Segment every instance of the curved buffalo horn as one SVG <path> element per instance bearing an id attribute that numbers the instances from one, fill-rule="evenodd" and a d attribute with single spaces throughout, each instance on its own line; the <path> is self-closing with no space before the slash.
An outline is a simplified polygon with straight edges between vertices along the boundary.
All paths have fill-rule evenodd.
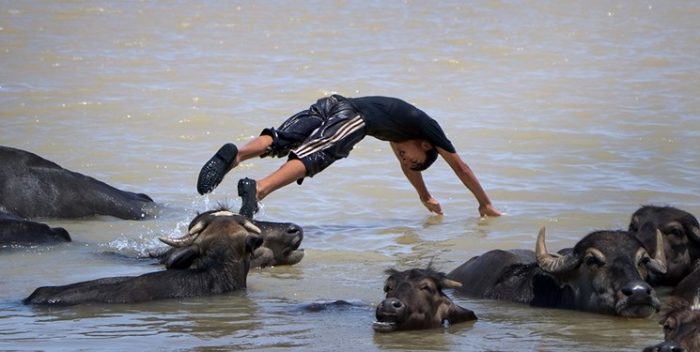
<path id="1" fill-rule="evenodd" d="M 204 225 L 203 221 L 199 221 L 189 229 L 188 232 L 189 235 L 193 235 L 202 231 L 206 226 Z"/>
<path id="2" fill-rule="evenodd" d="M 242 225 L 243 225 L 245 229 L 256 234 L 261 234 L 261 229 L 255 225 L 250 221 L 249 220 L 245 220 Z"/>
<path id="3" fill-rule="evenodd" d="M 452 280 L 445 278 L 444 277 L 441 281 L 441 283 L 442 287 L 447 288 L 453 289 L 460 288 L 463 286 L 462 283 L 458 282 L 459 281 Z"/>
<path id="4" fill-rule="evenodd" d="M 570 271 L 578 265 L 580 260 L 575 254 L 569 254 L 562 256 L 558 254 L 550 254 L 547 249 L 545 243 L 545 227 L 542 227 L 538 235 L 535 253 L 538 266 L 544 271 L 552 274 Z"/>
<path id="5" fill-rule="evenodd" d="M 654 271 L 661 274 L 665 274 L 667 271 L 667 264 L 664 247 L 663 236 L 662 232 L 656 228 L 656 233 L 655 237 L 656 241 L 656 246 L 653 257 L 649 262 L 649 268 Z"/>
<path id="6" fill-rule="evenodd" d="M 191 245 L 196 239 L 199 235 L 199 231 L 195 233 L 189 233 L 181 237 L 177 238 L 163 237 L 159 237 L 160 241 L 172 247 L 179 248 L 185 247 Z"/>

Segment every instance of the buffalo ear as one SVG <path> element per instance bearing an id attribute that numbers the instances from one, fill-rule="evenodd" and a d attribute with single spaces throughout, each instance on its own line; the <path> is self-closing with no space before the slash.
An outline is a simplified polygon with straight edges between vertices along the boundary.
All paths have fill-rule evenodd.
<path id="1" fill-rule="evenodd" d="M 649 254 L 653 253 L 657 250 L 656 233 L 657 229 L 655 225 L 650 222 L 646 222 L 641 226 L 633 233 L 633 237 L 640 241 Z"/>
<path id="2" fill-rule="evenodd" d="M 193 247 L 189 246 L 182 248 L 176 249 L 170 253 L 165 262 L 166 269 L 184 269 L 189 268 L 192 263 L 199 255 L 197 251 Z"/>
<path id="3" fill-rule="evenodd" d="M 262 237 L 255 235 L 248 235 L 246 238 L 246 251 L 249 253 L 254 253 L 254 251 L 262 245 L 264 241 Z"/>
<path id="4" fill-rule="evenodd" d="M 474 312 L 468 309 L 462 307 L 455 304 L 452 304 L 449 309 L 446 320 L 451 324 L 453 324 L 468 321 L 476 320 L 478 319 Z"/>

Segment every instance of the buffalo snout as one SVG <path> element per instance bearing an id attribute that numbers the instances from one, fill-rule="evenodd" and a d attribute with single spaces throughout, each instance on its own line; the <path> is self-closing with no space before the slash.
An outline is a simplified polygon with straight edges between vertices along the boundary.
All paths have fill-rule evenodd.
<path id="1" fill-rule="evenodd" d="M 397 322 L 405 320 L 406 310 L 405 304 L 397 298 L 391 297 L 393 298 L 388 298 L 379 303 L 376 310 L 376 318 L 378 323 L 375 323 L 375 330 L 382 331 L 391 331 L 396 329 Z"/>
<path id="2" fill-rule="evenodd" d="M 636 280 L 630 282 L 621 288 L 620 292 L 621 298 L 617 303 L 619 315 L 634 317 L 648 316 L 659 310 L 660 306 L 660 302 L 656 296 L 654 291 L 650 285 L 643 281 Z"/>
<path id="3" fill-rule="evenodd" d="M 624 286 L 621 291 L 625 296 L 632 297 L 647 297 L 651 295 L 652 289 L 646 282 L 642 281 L 633 281 Z"/>
<path id="4" fill-rule="evenodd" d="M 304 250 L 299 248 L 303 240 L 304 235 L 302 227 L 293 223 L 277 223 L 261 221 L 256 221 L 256 224 L 261 228 L 264 241 L 263 245 L 253 253 L 252 265 L 258 267 L 263 267 L 281 265 L 293 265 L 301 261 L 305 254 Z"/>
<path id="5" fill-rule="evenodd" d="M 643 350 L 645 352 L 686 352 L 687 350 L 679 345 L 679 344 L 673 341 L 665 341 L 661 343 L 654 346 L 648 347 Z"/>
<path id="6" fill-rule="evenodd" d="M 301 241 L 302 238 L 303 240 L 303 229 L 299 226 L 295 224 L 291 224 L 287 227 L 286 232 L 289 235 L 295 236 L 299 236 Z"/>
<path id="7" fill-rule="evenodd" d="M 297 250 L 300 246 L 303 239 L 303 229 L 299 226 L 295 224 L 290 224 L 285 232 L 288 240 L 289 246 L 283 252 L 284 255 L 289 255 L 292 251 Z"/>

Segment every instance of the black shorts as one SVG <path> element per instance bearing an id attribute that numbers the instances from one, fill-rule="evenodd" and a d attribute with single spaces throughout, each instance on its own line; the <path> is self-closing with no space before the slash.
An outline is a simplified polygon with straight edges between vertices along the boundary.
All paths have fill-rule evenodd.
<path id="1" fill-rule="evenodd" d="M 366 136 L 364 121 L 357 110 L 344 97 L 337 95 L 333 95 L 326 98 L 321 98 L 307 110 L 302 111 L 292 116 L 277 129 L 267 128 L 262 131 L 260 135 L 270 135 L 274 141 L 262 157 L 269 156 L 282 157 L 287 156 L 291 159 L 300 159 L 306 167 L 306 176 L 311 177 L 323 170 L 337 160 L 347 157 L 353 146 Z"/>

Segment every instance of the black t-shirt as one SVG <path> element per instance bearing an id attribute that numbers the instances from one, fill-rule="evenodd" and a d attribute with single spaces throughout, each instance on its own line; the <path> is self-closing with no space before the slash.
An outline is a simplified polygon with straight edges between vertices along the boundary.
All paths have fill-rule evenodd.
<path id="1" fill-rule="evenodd" d="M 369 97 L 347 98 L 359 111 L 365 123 L 367 134 L 381 140 L 399 142 L 414 139 L 422 139 L 451 153 L 457 152 L 438 123 L 424 112 L 412 105 L 398 98 L 375 96 Z"/>

